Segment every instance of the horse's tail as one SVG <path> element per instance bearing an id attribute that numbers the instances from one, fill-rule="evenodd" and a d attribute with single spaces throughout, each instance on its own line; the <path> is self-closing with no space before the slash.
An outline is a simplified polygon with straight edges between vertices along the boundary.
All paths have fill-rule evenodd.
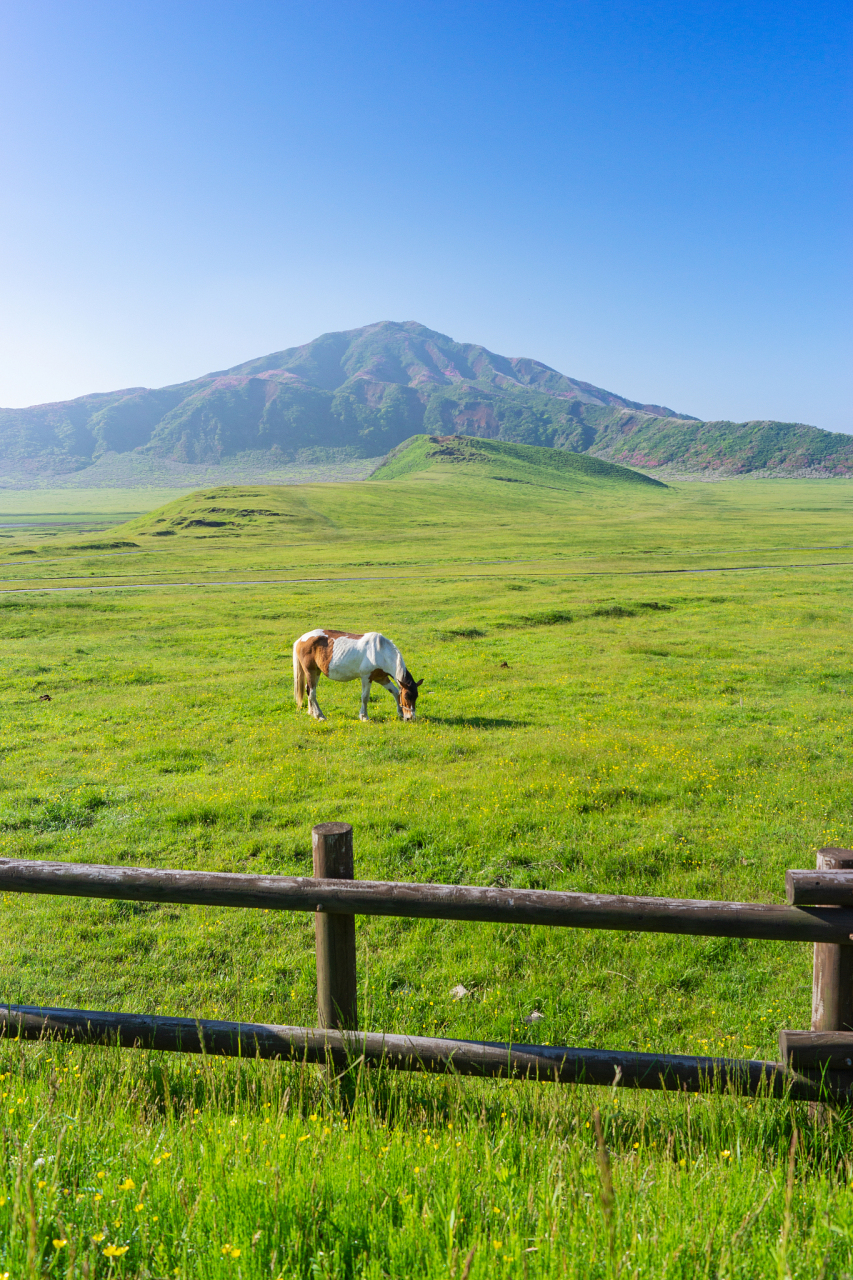
<path id="1" fill-rule="evenodd" d="M 297 651 L 297 647 L 298 641 L 293 645 L 293 692 L 294 698 L 299 708 L 302 709 L 305 692 L 305 673 L 299 658 Z"/>

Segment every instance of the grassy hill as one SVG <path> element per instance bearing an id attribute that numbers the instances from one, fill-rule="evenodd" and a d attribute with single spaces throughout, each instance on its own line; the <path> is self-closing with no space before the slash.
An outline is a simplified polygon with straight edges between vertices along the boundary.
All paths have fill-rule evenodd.
<path id="1" fill-rule="evenodd" d="M 536 501 L 527 490 L 540 490 L 540 499 L 558 501 L 558 494 L 597 497 L 611 494 L 627 487 L 666 493 L 666 486 L 640 473 L 592 458 L 535 447 L 457 437 L 440 438 L 417 435 L 394 451 L 365 484 L 282 486 L 220 486 L 185 496 L 111 531 L 117 546 L 122 537 L 136 541 L 181 538 L 181 542 L 220 541 L 239 535 L 260 542 L 281 538 L 291 541 L 322 537 L 335 542 L 368 532 L 374 536 L 385 524 L 393 540 L 404 530 L 415 539 L 441 525 L 452 539 L 459 527 L 493 521 L 523 524 Z"/>
<path id="2" fill-rule="evenodd" d="M 326 334 L 302 346 L 284 350 L 181 384 L 159 389 L 133 388 L 28 408 L 0 410 L 0 480 L 22 485 L 44 483 L 45 474 L 72 475 L 92 469 L 92 483 L 107 484 L 111 475 L 135 476 L 134 483 L 160 483 L 172 468 L 221 467 L 227 481 L 326 462 L 339 468 L 384 455 L 415 434 L 464 435 L 602 456 L 627 465 L 742 474 L 753 470 L 847 475 L 853 473 L 853 440 L 798 423 L 706 423 L 663 406 L 638 402 L 563 374 L 533 359 L 501 356 L 475 344 L 461 343 L 414 322 L 384 322 L 349 331 Z"/>
<path id="3" fill-rule="evenodd" d="M 659 485 L 659 481 L 622 466 L 615 466 L 592 457 L 531 446 L 456 435 L 452 436 L 415 436 L 391 451 L 373 474 L 372 479 L 385 481 L 416 473 L 451 467 L 458 473 L 460 468 L 473 469 L 472 474 L 510 482 L 574 489 L 589 483 Z"/>

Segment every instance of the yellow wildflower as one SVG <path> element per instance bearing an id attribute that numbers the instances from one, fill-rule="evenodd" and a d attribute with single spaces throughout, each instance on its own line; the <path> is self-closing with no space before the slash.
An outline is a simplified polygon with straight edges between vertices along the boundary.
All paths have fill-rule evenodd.
<path id="1" fill-rule="evenodd" d="M 129 1245 L 121 1246 L 110 1244 L 103 1250 L 103 1255 L 111 1258 L 123 1256 L 129 1249 Z"/>
<path id="2" fill-rule="evenodd" d="M 120 1191 L 126 1191 L 134 1188 L 135 1184 L 133 1180 L 128 1176 L 123 1182 L 119 1184 L 118 1189 Z"/>

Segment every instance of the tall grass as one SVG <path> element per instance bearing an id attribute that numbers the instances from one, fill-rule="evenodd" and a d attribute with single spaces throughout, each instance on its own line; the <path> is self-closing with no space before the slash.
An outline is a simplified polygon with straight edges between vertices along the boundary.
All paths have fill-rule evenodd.
<path id="1" fill-rule="evenodd" d="M 689 1099 L 534 1085 L 422 1079 L 355 1069 L 339 1078 L 316 1068 L 62 1047 L 6 1045 L 1 1055 L 3 1121 L 0 1163 L 0 1265 L 12 1275 L 275 1276 L 669 1276 L 840 1276 L 848 1264 L 853 1240 L 848 1116 L 812 1126 L 805 1108 L 708 1096 Z"/>

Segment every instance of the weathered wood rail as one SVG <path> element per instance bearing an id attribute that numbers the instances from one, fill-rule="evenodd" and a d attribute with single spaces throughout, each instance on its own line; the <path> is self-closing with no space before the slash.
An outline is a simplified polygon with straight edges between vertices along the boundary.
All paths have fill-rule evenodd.
<path id="1" fill-rule="evenodd" d="M 436 884 L 364 881 L 340 878 L 324 879 L 116 867 L 100 865 L 0 860 L 0 891 L 241 908 L 436 919 L 573 928 L 651 932 L 814 943 L 847 944 L 853 932 L 853 910 L 830 906 L 798 906 L 658 898 Z"/>
<path id="2" fill-rule="evenodd" d="M 340 1071 L 355 1064 L 399 1070 L 550 1082 L 693 1092 L 718 1089 L 734 1093 L 817 1100 L 823 1092 L 812 1077 L 788 1069 L 784 1063 L 492 1042 L 468 1041 L 356 1031 L 56 1009 L 25 1006 L 0 1006 L 0 1033 L 28 1040 L 55 1038 L 72 1042 L 222 1056 L 234 1056 L 326 1064 Z M 846 1076 L 835 1071 L 826 1083 L 836 1092 L 846 1084 Z"/>
<path id="3" fill-rule="evenodd" d="M 698 1091 L 704 1088 L 805 1099 L 853 1099 L 853 850 L 821 849 L 816 872 L 789 871 L 786 880 L 789 905 L 684 900 L 466 886 L 353 880 L 352 828 L 346 823 L 326 823 L 313 828 L 314 877 L 261 876 L 0 859 L 0 890 L 12 892 L 315 913 L 319 1028 L 310 1028 L 22 1006 L 0 1006 L 0 1034 L 28 1040 L 50 1037 L 82 1043 L 327 1063 L 341 1069 L 355 1062 L 398 1069 L 630 1087 Z M 781 1032 L 783 1063 L 392 1035 L 358 1031 L 355 914 L 807 942 L 816 944 L 812 1032 Z"/>

